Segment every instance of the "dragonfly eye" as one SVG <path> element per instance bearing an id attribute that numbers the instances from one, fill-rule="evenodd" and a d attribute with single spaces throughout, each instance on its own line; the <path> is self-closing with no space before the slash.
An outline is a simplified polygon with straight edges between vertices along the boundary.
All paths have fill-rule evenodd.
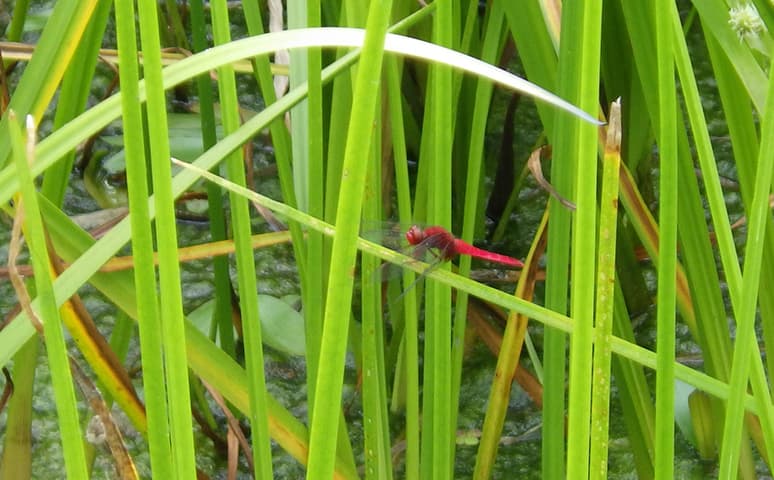
<path id="1" fill-rule="evenodd" d="M 411 245 L 415 245 L 419 243 L 423 240 L 424 236 L 422 230 L 415 225 L 411 227 L 408 230 L 405 235 L 407 240 Z"/>

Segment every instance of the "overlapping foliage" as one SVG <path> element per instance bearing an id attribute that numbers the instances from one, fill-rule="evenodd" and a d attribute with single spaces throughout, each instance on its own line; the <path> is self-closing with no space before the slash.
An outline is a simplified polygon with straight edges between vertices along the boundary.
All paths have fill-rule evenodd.
<path id="1" fill-rule="evenodd" d="M 768 203 L 772 183 L 774 96 L 770 68 L 774 8 L 769 1 L 730 5 L 717 0 L 688 2 L 513 2 L 395 1 L 288 2 L 286 15 L 260 2 L 189 4 L 119 1 L 84 2 L 56 1 L 31 53 L 20 41 L 29 12 L 26 1 L 15 4 L 2 47 L 6 98 L 0 127 L 0 202 L 23 230 L 36 276 L 24 284 L 16 266 L 8 269 L 21 305 L 0 333 L 0 364 L 11 365 L 14 388 L 3 436 L 2 477 L 30 478 L 30 401 L 39 327 L 45 337 L 68 475 L 85 476 L 93 451 L 81 449 L 82 399 L 102 420 L 118 473 L 129 478 L 138 474 L 85 370 L 95 373 L 103 397 L 116 404 L 146 438 L 154 478 L 192 478 L 197 473 L 191 402 L 209 409 L 206 396 L 231 415 L 229 427 L 199 420 L 238 438 L 247 424 L 252 435 L 241 437 L 245 460 L 257 478 L 270 478 L 278 447 L 305 467 L 310 478 L 449 478 L 472 469 L 477 479 L 492 476 L 510 398 L 529 321 L 543 331 L 541 344 L 531 348 L 532 396 L 543 407 L 542 477 L 607 478 L 611 408 L 620 409 L 636 471 L 641 478 L 674 476 L 676 442 L 688 442 L 698 458 L 714 461 L 721 477 L 755 478 L 774 455 L 774 422 L 767 376 L 773 361 L 760 355 L 772 342 L 774 229 Z M 471 259 L 461 258 L 455 274 L 448 265 L 430 272 L 425 286 L 402 293 L 394 279 L 385 290 L 374 279 L 381 259 L 404 266 L 402 284 L 411 286 L 424 265 L 357 237 L 362 223 L 389 218 L 445 225 L 468 241 L 486 234 L 485 215 L 495 216 L 495 238 L 520 237 L 525 265 L 513 295 L 469 279 Z M 130 214 L 97 240 L 72 221 L 61 207 L 74 164 L 91 138 L 120 118 Z M 206 335 L 183 314 L 175 200 L 206 176 L 212 243 L 196 247 L 197 254 L 213 258 L 214 307 L 204 317 Z M 299 274 L 300 313 L 258 296 L 254 250 L 279 234 L 256 235 L 250 200 L 286 222 Z M 465 382 L 465 347 L 472 334 L 485 340 L 497 357 L 473 466 L 456 463 L 457 407 Z M 308 415 L 299 418 L 267 392 L 263 345 L 279 348 L 276 315 L 284 315 L 305 338 L 287 349 L 305 353 Z M 172 168 L 178 140 L 171 133 L 169 90 L 179 86 L 194 88 L 201 122 L 190 165 Z M 575 210 L 547 195 L 540 224 L 515 225 L 520 195 L 536 183 L 525 172 L 530 151 L 543 144 L 547 179 Z M 268 128 L 282 198 L 270 199 L 248 190 L 252 139 Z M 125 316 L 107 342 L 75 295 L 87 283 L 96 288 Z M 342 414 L 343 371 L 348 350 L 361 374 L 362 411 L 354 423 Z M 88 100 L 105 78 L 94 73 L 99 57 L 118 66 L 119 92 L 100 102 Z M 685 325 L 702 358 L 696 367 L 675 360 L 675 325 Z M 533 98 L 542 133 L 537 146 L 512 141 Z M 137 320 L 142 375 L 131 379 L 121 361 L 134 331 L 130 319 Z M 502 330 L 479 320 L 472 296 L 511 312 Z M 524 97 L 502 123 L 493 121 L 493 89 Z M 632 318 L 640 311 L 654 312 L 655 342 L 638 342 Z M 266 106 L 247 117 L 239 85 L 248 85 Z M 734 175 L 741 201 L 727 205 L 728 183 L 721 183 L 718 164 Z M 698 84 L 693 63 L 708 59 L 714 82 Z M 62 323 L 83 356 L 66 361 Z M 130 242 L 133 270 L 121 270 L 114 256 Z M 715 158 L 719 136 L 732 147 L 732 158 Z M 164 46 L 192 49 L 192 56 L 161 53 Z M 520 68 L 529 84 L 494 67 Z M 289 91 L 275 90 L 275 79 L 289 73 Z M 721 105 L 707 122 L 704 106 L 717 98 Z M 673 399 L 688 384 L 690 395 L 680 403 Z M 244 39 L 231 39 L 236 24 L 245 29 Z"/>

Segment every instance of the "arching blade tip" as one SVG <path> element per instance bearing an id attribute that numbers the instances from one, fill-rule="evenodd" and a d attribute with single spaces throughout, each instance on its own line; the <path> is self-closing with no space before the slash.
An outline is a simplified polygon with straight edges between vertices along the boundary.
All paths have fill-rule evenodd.
<path id="1" fill-rule="evenodd" d="M 607 122 L 599 120 L 586 112 L 582 110 L 577 110 L 579 111 L 573 112 L 577 115 L 582 119 L 590 123 L 594 124 L 598 126 L 602 126 L 607 124 Z"/>

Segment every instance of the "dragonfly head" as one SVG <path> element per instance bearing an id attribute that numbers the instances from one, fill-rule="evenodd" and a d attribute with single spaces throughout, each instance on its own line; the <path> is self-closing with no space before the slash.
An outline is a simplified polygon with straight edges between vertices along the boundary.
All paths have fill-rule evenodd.
<path id="1" fill-rule="evenodd" d="M 416 245 L 420 243 L 425 239 L 425 235 L 422 229 L 414 224 L 405 234 L 406 239 L 410 245 Z"/>

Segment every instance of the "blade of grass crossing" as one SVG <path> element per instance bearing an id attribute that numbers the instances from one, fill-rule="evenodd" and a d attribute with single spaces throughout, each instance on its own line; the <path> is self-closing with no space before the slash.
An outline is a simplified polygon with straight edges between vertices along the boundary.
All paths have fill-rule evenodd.
<path id="1" fill-rule="evenodd" d="M 285 201 L 290 205 L 296 206 L 295 195 L 292 183 L 290 140 L 289 134 L 282 117 L 278 117 L 270 126 L 280 180 L 280 184 Z M 253 59 L 255 71 L 254 75 L 261 89 L 262 98 L 267 106 L 276 102 L 277 98 L 274 90 L 269 60 L 268 56 L 260 56 Z M 243 7 L 249 35 L 254 36 L 263 35 L 264 33 L 261 11 L 258 4 L 254 2 L 244 2 Z M 301 234 L 300 229 L 291 225 L 291 232 L 298 241 L 293 242 L 294 246 L 300 244 Z M 299 267 L 303 268 L 305 262 L 299 261 Z M 296 250 L 296 256 L 300 254 L 303 250 Z"/>
<path id="2" fill-rule="evenodd" d="M 523 314 L 550 327 L 570 334 L 574 329 L 574 322 L 570 318 L 506 293 L 452 273 L 434 270 L 426 275 L 444 283 L 466 291 L 471 295 Z M 216 183 L 222 187 L 246 197 L 280 214 L 305 224 L 329 236 L 334 236 L 336 229 L 332 225 L 309 216 L 286 205 L 229 182 L 208 172 L 213 159 L 205 155 L 198 161 L 199 165 L 180 163 L 180 165 L 200 176 Z M 678 364 L 675 371 L 676 377 L 721 399 L 728 398 L 728 385 L 716 379 L 689 367 Z M 614 353 L 648 368 L 656 369 L 656 357 L 654 353 L 644 348 L 616 336 L 611 338 L 611 345 Z M 411 262 L 412 258 L 401 254 L 392 250 L 358 238 L 357 247 L 362 251 L 421 273 L 425 272 L 427 265 L 421 262 Z M 76 275 L 63 275 L 57 281 L 57 302 L 64 301 L 58 298 L 70 292 L 65 287 L 72 278 L 79 279 Z M 746 395 L 744 399 L 744 407 L 752 413 L 757 414 L 759 406 L 752 395 Z M 114 252 L 119 248 L 115 239 L 105 236 L 99 242 L 105 242 L 99 246 L 109 245 Z M 125 224 L 120 224 L 115 227 L 126 231 Z M 26 315 L 19 315 L 19 320 L 26 321 Z M 0 333 L 0 340 L 3 340 L 3 329 Z M 101 254 L 98 248 L 94 253 Z"/>
<path id="3" fill-rule="evenodd" d="M 256 478 L 268 479 L 273 478 L 272 461 L 267 412 L 267 406 L 261 326 L 259 315 L 256 277 L 254 253 L 250 245 L 251 231 L 251 224 L 247 199 L 232 193 L 230 199 L 232 226 L 234 236 L 238 283 L 240 295 L 239 301 L 243 327 L 245 356 L 250 400 L 250 414 L 252 433 L 252 451 Z M 229 134 L 240 127 L 239 107 L 237 99 L 236 83 L 232 66 L 223 66 L 218 69 L 218 85 L 224 131 Z M 226 0 L 216 0 L 211 3 L 214 40 L 216 44 L 224 44 L 230 41 L 230 26 Z M 237 185 L 246 186 L 245 167 L 240 150 L 230 154 L 226 159 L 228 175 Z"/>
<path id="4" fill-rule="evenodd" d="M 116 18 L 116 28 L 119 51 L 119 71 L 122 88 L 121 100 L 128 195 L 130 210 L 132 250 L 135 265 L 134 274 L 144 393 L 148 428 L 147 432 L 151 467 L 154 476 L 162 478 L 173 478 L 173 467 L 170 441 L 170 422 L 167 406 L 167 387 L 164 380 L 164 369 L 162 337 L 159 333 L 162 329 L 153 256 L 153 242 L 148 197 L 148 188 L 144 131 L 140 104 L 133 100 L 139 96 L 139 74 L 134 2 L 127 0 L 115 1 Z"/>
<path id="5" fill-rule="evenodd" d="M 245 370 L 203 334 L 189 321 L 186 325 L 186 345 L 189 364 L 194 372 L 224 395 L 231 403 L 247 415 L 250 409 L 247 377 Z M 71 220 L 48 202 L 44 202 L 41 206 L 48 204 L 45 208 L 49 229 L 56 244 L 61 247 L 58 251 L 66 261 L 76 262 L 79 257 L 92 255 L 94 240 L 90 235 L 74 225 Z M 308 450 L 308 434 L 304 426 L 275 400 L 269 396 L 267 404 L 268 414 L 271 419 L 271 434 L 280 446 L 300 462 L 306 462 Z M 126 291 L 135 291 L 129 272 L 113 272 L 108 274 L 101 272 L 86 272 L 87 276 L 96 288 L 102 292 L 129 315 L 136 319 L 137 311 L 134 296 L 124 295 Z M 346 465 L 338 461 L 335 478 L 356 478 L 355 468 L 352 463 Z M 123 228 L 120 223 L 116 228 L 123 231 L 123 236 L 129 236 L 128 228 Z M 60 212 L 56 222 L 50 222 L 55 216 L 54 212 Z M 118 244 L 114 240 L 107 243 L 116 248 Z M 64 276 L 64 281 L 72 281 L 71 277 Z M 26 325 L 31 324 L 26 318 L 22 318 Z M 67 232 L 67 227 L 73 230 Z M 140 431 L 142 426 L 136 426 Z M 124 226 L 129 225 L 126 220 Z"/>
<path id="6" fill-rule="evenodd" d="M 157 11 L 155 2 L 146 0 L 138 3 L 138 10 L 147 94 L 147 116 L 154 196 L 156 211 L 156 229 L 165 233 L 156 236 L 159 258 L 159 279 L 160 309 L 164 314 L 162 318 L 162 344 L 164 355 L 170 425 L 170 442 L 172 449 L 173 475 L 177 478 L 192 478 L 196 473 L 186 356 L 184 343 L 178 340 L 185 337 L 183 318 L 179 263 L 177 259 L 177 241 L 171 175 L 170 156 L 165 95 L 162 78 Z"/>
<path id="7" fill-rule="evenodd" d="M 79 258 L 59 277 L 65 280 L 57 280 L 57 297 L 60 302 L 72 295 L 80 285 L 125 244 L 129 229 L 129 219 L 119 223 L 97 242 L 94 250 Z M 289 106 L 298 101 L 307 92 L 303 87 L 293 91 L 249 120 L 235 132 L 229 135 L 199 158 L 199 164 L 211 169 L 221 161 L 224 156 L 238 148 L 285 111 Z M 67 130 L 63 129 L 48 137 L 38 146 L 39 160 L 36 164 L 43 163 L 50 165 L 63 141 L 70 137 L 63 136 Z M 10 327 L 0 331 L 0 337 L 10 335 L 16 338 L 29 338 L 33 330 L 28 322 L 18 322 L 14 321 Z M 196 181 L 197 176 L 184 171 L 175 177 L 172 183 L 174 195 L 179 196 Z M 351 60 L 347 59 L 326 68 L 324 78 L 329 79 Z M 9 184 L 0 184 L 10 190 L 16 185 L 12 180 Z M 44 150 L 42 146 L 46 142 L 56 151 Z M 93 120 L 92 109 L 84 114 L 87 119 Z M 155 205 L 149 205 L 152 219 L 155 214 Z M 144 100 L 144 92 L 141 87 L 139 97 Z M 112 110 L 114 102 L 108 101 Z M 44 152 L 49 158 L 41 158 Z M 119 94 L 116 99 L 121 100 L 122 96 Z"/>
<path id="8" fill-rule="evenodd" d="M 659 190 L 659 242 L 657 312 L 657 352 L 655 450 L 655 469 L 659 478 L 672 478 L 674 470 L 674 393 L 676 278 L 677 244 L 677 178 L 676 99 L 675 88 L 672 24 L 670 16 L 655 13 L 668 11 L 671 6 L 669 0 L 663 0 L 654 4 L 654 13 L 656 33 L 656 50 L 658 79 L 659 119 L 658 139 L 660 163 Z"/>
<path id="9" fill-rule="evenodd" d="M 336 455 L 335 446 L 330 440 L 338 434 L 339 411 L 341 399 L 343 366 L 346 349 L 346 336 L 342 333 L 348 331 L 353 283 L 352 270 L 354 266 L 357 246 L 354 242 L 359 229 L 363 190 L 367 163 L 362 161 L 362 153 L 368 151 L 370 147 L 376 100 L 370 93 L 379 80 L 383 55 L 383 47 L 392 1 L 373 1 L 370 6 L 365 39 L 355 85 L 353 106 L 344 159 L 344 167 L 336 218 L 337 231 L 333 241 L 328 291 L 327 295 L 315 399 L 313 409 L 326 415 L 313 415 L 311 427 L 308 475 L 311 479 L 328 479 L 332 474 Z"/>
<path id="10" fill-rule="evenodd" d="M 252 56 L 274 52 L 277 43 L 295 48 L 327 46 L 343 46 L 355 48 L 362 44 L 365 33 L 359 30 L 334 28 L 294 30 L 241 39 L 202 52 L 169 66 L 162 77 L 168 89 L 213 68 Z M 452 65 L 470 73 L 489 76 L 496 82 L 550 104 L 592 123 L 599 123 L 583 111 L 554 95 L 522 79 L 509 74 L 490 65 L 436 45 L 399 35 L 391 35 L 386 38 L 385 48 L 390 51 L 410 56 L 422 54 L 424 59 L 433 59 L 445 64 Z M 33 174 L 41 172 L 67 151 L 77 146 L 90 132 L 94 133 L 116 118 L 109 115 L 120 102 L 120 95 L 115 95 L 84 113 L 40 143 L 40 164 L 32 167 Z M 0 200 L 9 199 L 16 181 L 8 168 L 0 170 Z M 337 63 L 330 71 L 337 71 L 357 57 L 357 51 L 346 56 L 346 62 Z M 146 99 L 145 82 L 140 83 L 140 102 Z M 291 103 L 299 101 L 300 90 L 293 93 Z M 412 21 L 422 17 L 418 15 L 412 17 Z"/>
<path id="11" fill-rule="evenodd" d="M 26 148 L 19 125 L 11 111 L 9 115 L 13 153 L 21 187 L 21 202 L 17 203 L 17 215 L 24 215 L 23 225 L 24 237 L 28 247 L 35 274 L 35 285 L 37 293 L 39 322 L 42 320 L 48 359 L 55 399 L 66 472 L 69 478 L 87 478 L 88 474 L 73 382 L 63 329 L 55 299 L 50 273 L 49 255 L 46 243 L 44 229 L 38 206 L 37 194 L 29 168 L 28 160 L 33 155 L 35 135 L 35 125 L 31 116 L 27 117 L 27 135 L 31 137 L 29 144 Z"/>
<path id="12" fill-rule="evenodd" d="M 229 44 L 213 48 L 182 61 L 165 69 L 163 79 L 165 87 L 169 88 L 189 78 L 235 60 L 272 51 L 272 40 L 297 38 L 299 32 L 282 32 L 233 42 Z M 38 145 L 38 161 L 31 167 L 34 174 L 38 174 L 87 137 L 105 126 L 117 117 L 122 96 L 118 94 L 88 110 L 61 129 L 53 133 Z M 223 156 L 237 148 L 259 130 L 283 113 L 289 106 L 300 100 L 307 90 L 301 87 L 290 92 L 275 104 L 270 105 L 262 112 L 246 122 L 245 126 L 216 145 L 202 156 L 201 164 L 211 168 L 219 162 Z M 63 273 L 63 278 L 80 278 L 82 272 L 93 272 L 114 253 L 117 243 L 126 241 L 124 236 L 129 231 L 127 222 L 111 230 L 90 255 L 80 259 L 77 264 Z M 19 319 L 0 332 L 0 338 L 16 347 L 0 352 L 0 356 L 11 356 L 25 339 L 32 335 L 32 328 Z M 7 168 L 0 171 L 0 199 L 9 200 L 18 183 L 15 175 Z M 325 69 L 323 79 L 329 79 L 356 58 L 358 52 L 353 52 Z M 172 187 L 177 196 L 194 182 L 194 176 L 186 172 L 174 178 Z M 57 297 L 65 298 L 72 294 L 82 283 L 63 282 L 57 284 Z M 146 100 L 145 80 L 140 81 L 138 97 L 141 102 Z M 393 51 L 408 53 L 407 45 L 401 46 L 392 44 Z M 363 36 L 354 32 L 347 32 L 350 39 L 354 35 L 359 41 Z M 421 19 L 422 15 L 414 15 L 412 20 Z M 421 13 L 433 10 L 424 8 Z M 307 44 L 308 38 L 300 44 Z M 403 40 L 412 43 L 408 38 Z"/>

